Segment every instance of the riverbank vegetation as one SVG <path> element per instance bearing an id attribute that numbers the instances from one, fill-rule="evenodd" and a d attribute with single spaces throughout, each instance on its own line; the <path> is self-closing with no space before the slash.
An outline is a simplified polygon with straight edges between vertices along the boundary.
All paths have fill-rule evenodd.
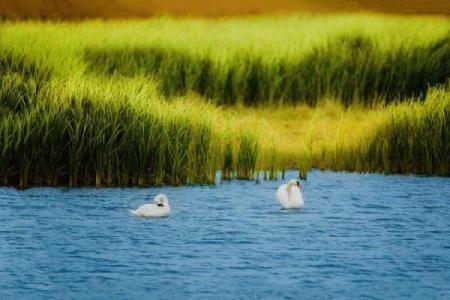
<path id="1" fill-rule="evenodd" d="M 0 28 L 0 179 L 3 185 L 93 185 L 102 186 L 213 183 L 218 169 L 224 178 L 254 178 L 257 171 L 264 171 L 264 178 L 271 178 L 287 168 L 297 168 L 303 178 L 310 168 L 420 174 L 450 176 L 450 134 L 450 22 L 444 18 L 410 17 L 391 17 L 371 15 L 259 17 L 215 20 L 159 18 L 147 21 L 63 23 L 41 23 L 37 22 L 3 23 Z"/>

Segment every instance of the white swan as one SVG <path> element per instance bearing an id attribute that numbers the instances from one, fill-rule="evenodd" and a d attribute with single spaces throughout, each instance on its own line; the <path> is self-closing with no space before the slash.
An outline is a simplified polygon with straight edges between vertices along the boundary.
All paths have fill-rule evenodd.
<path id="1" fill-rule="evenodd" d="M 288 209 L 303 208 L 304 204 L 303 196 L 301 190 L 303 188 L 298 181 L 294 180 L 290 180 L 287 184 L 284 184 L 280 186 L 276 194 L 277 198 L 283 209 Z"/>
<path id="2" fill-rule="evenodd" d="M 170 215 L 171 211 L 169 204 L 169 202 L 167 196 L 163 194 L 160 194 L 155 197 L 153 201 L 155 203 L 145 204 L 141 206 L 135 210 L 129 210 L 130 213 L 138 217 L 150 217 L 154 218 L 167 217 Z"/>

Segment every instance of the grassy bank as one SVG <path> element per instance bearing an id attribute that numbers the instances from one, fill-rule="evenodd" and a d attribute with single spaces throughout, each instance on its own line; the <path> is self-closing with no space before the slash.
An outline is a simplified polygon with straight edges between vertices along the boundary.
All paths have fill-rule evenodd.
<path id="1" fill-rule="evenodd" d="M 149 81 L 157 83 L 160 91 L 164 96 L 170 97 L 194 93 L 220 104 L 266 105 L 275 103 L 315 105 L 324 98 L 333 98 L 348 106 L 355 103 L 367 105 L 390 102 L 397 98 L 424 97 L 428 87 L 446 83 L 450 75 L 450 21 L 444 18 L 410 17 L 392 17 L 371 15 L 309 16 L 300 15 L 287 17 L 261 17 L 213 20 L 158 18 L 147 21 L 109 22 L 88 22 L 77 24 L 31 23 L 7 24 L 2 26 L 0 43 L 34 60 L 37 64 L 51 68 L 61 76 L 93 74 L 102 77 L 120 74 L 131 78 L 137 75 L 145 75 L 151 77 Z"/>
<path id="2" fill-rule="evenodd" d="M 234 129 L 225 123 L 221 126 L 213 126 L 216 111 L 207 105 L 195 106 L 183 99 L 173 99 L 170 103 L 162 99 L 154 86 L 144 78 L 128 79 L 124 78 L 72 77 L 65 78 L 57 75 L 49 68 L 39 66 L 28 57 L 4 49 L 0 61 L 0 171 L 2 184 L 24 187 L 32 185 L 94 185 L 98 186 L 127 185 L 147 185 L 199 183 L 214 183 L 216 171 L 225 166 L 225 155 L 230 155 L 229 168 L 241 177 L 250 178 L 255 169 L 258 152 L 258 144 L 249 139 L 245 129 Z M 228 148 L 221 146 L 225 142 L 230 144 Z"/>
<path id="3" fill-rule="evenodd" d="M 314 108 L 305 105 L 293 107 L 265 108 L 237 108 L 225 109 L 222 113 L 231 119 L 238 114 L 236 121 L 251 127 L 259 126 L 264 134 L 261 138 L 262 148 L 268 150 L 263 161 L 267 163 L 259 168 L 270 171 L 273 165 L 279 168 L 292 168 L 299 169 L 301 175 L 305 175 L 310 168 L 367 172 L 398 173 L 409 173 L 446 176 L 450 176 L 450 92 L 447 86 L 430 90 L 423 102 L 413 98 L 401 103 L 396 102 L 386 106 L 381 106 L 368 110 L 360 106 L 344 107 L 333 101 L 327 101 Z M 269 155 L 276 153 L 275 159 Z"/>
<path id="4" fill-rule="evenodd" d="M 340 101 L 343 105 L 360 104 L 369 106 L 375 103 L 388 103 L 395 99 L 411 97 L 424 97 L 429 87 L 445 83 L 450 75 L 450 35 L 445 35 L 439 39 L 422 44 L 416 44 L 405 42 L 388 49 L 383 49 L 368 35 L 356 33 L 343 33 L 325 40 L 319 46 L 288 56 L 267 58 L 256 54 L 243 52 L 236 53 L 225 61 L 218 61 L 210 54 L 192 54 L 185 50 L 167 48 L 162 45 L 147 47 L 126 48 L 88 49 L 85 56 L 91 71 L 104 73 L 108 75 L 118 74 L 129 76 L 144 74 L 154 76 L 160 84 L 161 90 L 166 96 L 183 95 L 189 92 L 195 92 L 207 98 L 213 99 L 219 104 L 233 105 L 239 103 L 247 105 L 256 105 L 280 103 L 295 104 L 304 103 L 314 106 L 325 97 L 332 97 Z"/>
<path id="5" fill-rule="evenodd" d="M 217 170 L 229 168 L 232 173 L 229 177 L 252 178 L 259 152 L 257 135 L 249 135 L 245 129 L 234 129 L 224 124 L 216 127 L 213 123 L 216 119 L 214 110 L 207 106 L 195 106 L 183 99 L 175 100 L 170 103 L 161 100 L 149 86 L 136 80 L 102 80 L 93 78 L 64 81 L 54 80 L 28 94 L 27 83 L 19 76 L 2 76 L 0 82 L 2 89 L 0 95 L 0 170 L 2 184 L 25 187 L 32 185 L 89 185 L 104 186 L 149 185 L 199 183 L 213 183 Z M 16 86 L 20 86 L 15 94 L 18 105 L 12 105 L 10 96 Z M 231 156 L 226 163 L 226 155 Z M 20 94 L 21 89 L 26 92 Z"/>
<path id="6" fill-rule="evenodd" d="M 138 43 L 130 39 L 120 40 L 111 39 L 100 46 L 86 47 L 84 58 L 89 71 L 105 75 L 118 74 L 132 77 L 138 74 L 146 74 L 155 78 L 159 84 L 162 93 L 167 96 L 182 95 L 193 92 L 222 104 L 264 105 L 278 103 L 315 105 L 324 98 L 332 97 L 347 106 L 355 103 L 369 105 L 376 103 L 387 103 L 398 98 L 425 96 L 428 87 L 445 83 L 450 75 L 450 23 L 444 19 L 434 19 L 368 16 L 328 17 L 256 18 L 230 21 L 173 21 L 169 19 L 147 25 L 159 33 L 138 33 L 141 38 Z"/>
<path id="7" fill-rule="evenodd" d="M 367 156 L 371 170 L 383 171 L 393 173 L 413 173 L 430 175 L 434 174 L 444 176 L 450 176 L 450 90 L 442 88 L 431 91 L 423 104 L 413 101 L 389 107 L 386 118 L 376 129 L 371 136 L 367 145 Z"/>
<path id="8" fill-rule="evenodd" d="M 0 177 L 1 183 L 21 186 L 40 185 L 140 185 L 212 183 L 217 170 L 221 170 L 224 178 L 253 178 L 257 170 L 264 170 L 268 179 L 288 168 L 298 168 L 303 177 L 311 167 L 326 169 L 431 174 L 449 176 L 449 90 L 446 84 L 450 76 L 450 22 L 442 18 L 357 16 L 308 16 L 243 18 L 230 20 L 177 19 L 161 18 L 148 21 L 64 23 L 3 23 L 0 29 Z"/>

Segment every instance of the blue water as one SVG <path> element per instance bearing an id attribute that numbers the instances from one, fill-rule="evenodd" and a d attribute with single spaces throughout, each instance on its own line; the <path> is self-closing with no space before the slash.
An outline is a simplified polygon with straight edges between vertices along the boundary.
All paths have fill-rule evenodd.
<path id="1" fill-rule="evenodd" d="M 271 181 L 262 183 L 235 181 L 212 187 L 186 187 L 145 189 L 37 188 L 21 191 L 11 188 L 0 188 L 0 299 L 293 299 L 400 299 L 450 299 L 450 179 L 431 177 L 366 175 L 314 171 L 310 175 L 304 193 L 306 205 L 303 211 L 289 212 L 280 210 L 273 194 L 282 181 Z M 129 215 L 126 209 L 136 207 L 158 192 L 165 192 L 171 200 L 172 217 L 164 219 L 138 219 Z"/>

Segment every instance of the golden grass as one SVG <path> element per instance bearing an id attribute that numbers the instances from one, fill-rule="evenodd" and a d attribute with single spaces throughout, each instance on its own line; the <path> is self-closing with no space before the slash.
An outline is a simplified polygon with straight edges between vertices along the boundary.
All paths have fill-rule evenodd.
<path id="1" fill-rule="evenodd" d="M 387 114 L 387 108 L 381 107 L 370 109 L 358 106 L 344 107 L 336 101 L 328 100 L 313 108 L 306 105 L 249 108 L 241 106 L 237 107 L 220 108 L 218 116 L 238 128 L 249 128 L 260 134 L 262 151 L 263 155 L 259 164 L 260 169 L 270 169 L 272 151 L 276 153 L 276 168 L 301 168 L 304 160 L 308 160 L 307 167 L 322 167 L 319 163 L 311 158 L 316 157 L 326 148 L 338 146 L 355 147 L 359 146 L 360 141 L 376 128 Z"/>

